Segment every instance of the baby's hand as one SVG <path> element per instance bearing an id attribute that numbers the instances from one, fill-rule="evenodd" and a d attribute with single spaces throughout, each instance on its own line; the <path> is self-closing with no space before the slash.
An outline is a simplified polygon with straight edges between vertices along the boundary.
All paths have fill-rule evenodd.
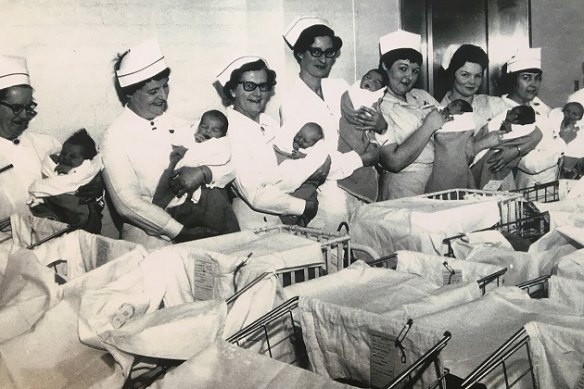
<path id="1" fill-rule="evenodd" d="M 301 159 L 306 157 L 306 154 L 301 152 L 297 150 L 292 150 L 292 152 L 291 154 L 293 159 Z"/>
<path id="2" fill-rule="evenodd" d="M 65 165 L 59 164 L 55 167 L 55 172 L 58 174 L 67 174 L 72 168 L 73 167 Z"/>
<path id="3" fill-rule="evenodd" d="M 206 141 L 207 139 L 204 135 L 197 133 L 194 136 L 197 143 L 201 143 Z"/>

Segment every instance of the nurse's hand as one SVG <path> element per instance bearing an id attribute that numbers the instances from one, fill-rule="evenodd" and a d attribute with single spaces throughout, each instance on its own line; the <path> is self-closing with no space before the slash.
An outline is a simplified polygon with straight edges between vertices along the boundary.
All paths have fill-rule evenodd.
<path id="1" fill-rule="evenodd" d="M 361 161 L 362 159 L 363 166 L 373 166 L 377 164 L 379 160 L 379 156 L 380 148 L 379 146 L 373 143 L 369 143 L 364 153 L 360 155 Z"/>
<path id="2" fill-rule="evenodd" d="M 432 133 L 443 127 L 446 122 L 453 120 L 452 115 L 446 115 L 442 112 L 434 108 L 428 114 L 425 118 L 423 122 L 422 127 L 424 127 L 431 131 Z"/>
<path id="3" fill-rule="evenodd" d="M 497 172 L 508 166 L 511 162 L 517 159 L 517 164 L 519 161 L 519 157 L 517 149 L 514 147 L 500 147 L 486 162 L 490 165 L 489 168 L 492 172 Z M 514 167 L 513 165 L 508 167 Z"/>
<path id="4" fill-rule="evenodd" d="M 388 125 L 382 114 L 376 110 L 369 107 L 361 107 L 358 111 L 356 118 L 357 126 L 357 130 L 366 131 L 375 131 L 376 133 L 383 134 L 387 129 Z"/>
<path id="5" fill-rule="evenodd" d="M 184 194 L 193 192 L 205 184 L 205 180 L 204 167 L 181 167 L 174 172 L 170 177 L 170 181 L 169 182 L 172 189 L 180 199 Z"/>

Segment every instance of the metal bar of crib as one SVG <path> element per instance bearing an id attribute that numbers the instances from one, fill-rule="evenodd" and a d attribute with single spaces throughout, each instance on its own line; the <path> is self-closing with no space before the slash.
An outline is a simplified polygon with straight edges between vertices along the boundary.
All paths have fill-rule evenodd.
<path id="1" fill-rule="evenodd" d="M 506 388 L 511 388 L 525 376 L 530 373 L 534 384 L 535 378 L 533 372 L 533 366 L 528 347 L 529 337 L 525 329 L 522 328 L 514 334 L 471 373 L 466 377 L 460 386 L 460 389 L 466 389 L 470 388 L 494 370 L 498 366 L 502 364 Z M 518 350 L 525 345 L 528 358 L 529 368 L 525 371 L 513 382 L 509 384 L 509 378 L 507 374 L 507 369 L 505 365 L 505 361 Z"/>
<path id="2" fill-rule="evenodd" d="M 547 293 L 547 284 L 551 276 L 549 275 L 544 275 L 531 280 L 526 281 L 518 284 L 516 286 L 525 291 L 533 298 L 539 298 L 546 297 Z"/>
<path id="3" fill-rule="evenodd" d="M 432 360 L 432 359 L 437 357 L 438 353 L 446 346 L 448 342 L 451 338 L 451 333 L 447 331 L 443 333 L 443 338 L 431 348 L 427 351 L 418 359 L 405 370 L 392 380 L 384 389 L 392 389 L 396 387 L 400 384 L 406 379 L 415 371 L 422 366 L 426 364 Z M 431 387 L 436 387 L 437 384 L 443 387 L 443 382 L 444 375 L 440 373 L 437 382 Z"/>
<path id="4" fill-rule="evenodd" d="M 505 268 L 484 277 L 478 280 L 477 282 L 481 291 L 483 295 L 486 293 L 486 287 L 487 285 L 495 280 L 497 281 L 497 287 L 500 286 L 501 282 L 500 278 L 506 273 L 508 269 L 505 266 Z"/>
<path id="5" fill-rule="evenodd" d="M 52 234 L 49 236 L 43 239 L 39 240 L 39 241 L 28 246 L 27 249 L 33 249 L 51 240 L 59 237 L 65 234 L 73 231 L 79 228 L 79 226 L 76 226 L 72 225 L 67 227 L 62 230 Z"/>
<path id="6" fill-rule="evenodd" d="M 243 294 L 261 281 L 269 276 L 273 275 L 274 274 L 269 272 L 265 272 L 261 274 L 230 297 L 226 299 L 226 304 L 230 304 Z"/>
<path id="7" fill-rule="evenodd" d="M 375 259 L 376 260 L 366 262 L 369 266 L 374 267 L 381 267 L 385 268 L 394 269 L 395 270 L 397 266 L 397 254 L 393 253 L 395 254 L 392 254 Z"/>

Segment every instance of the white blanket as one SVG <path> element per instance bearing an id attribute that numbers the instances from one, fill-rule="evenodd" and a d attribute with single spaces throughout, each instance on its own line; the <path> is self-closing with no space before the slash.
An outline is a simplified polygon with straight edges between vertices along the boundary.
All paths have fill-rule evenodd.
<path id="1" fill-rule="evenodd" d="M 356 243 L 367 245 L 382 255 L 387 255 L 399 250 L 409 250 L 440 255 L 445 252 L 445 247 L 442 243 L 443 239 L 460 233 L 473 231 L 489 227 L 500 221 L 500 214 L 498 205 L 495 199 L 486 198 L 470 200 L 438 200 L 416 197 L 412 197 L 363 205 L 358 208 L 351 217 L 351 240 Z"/>

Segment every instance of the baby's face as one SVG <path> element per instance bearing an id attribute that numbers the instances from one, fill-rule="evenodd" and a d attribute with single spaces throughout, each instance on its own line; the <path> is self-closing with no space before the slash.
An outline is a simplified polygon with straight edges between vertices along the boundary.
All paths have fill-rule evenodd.
<path id="1" fill-rule="evenodd" d="M 520 107 L 515 107 L 507 111 L 506 118 L 507 121 L 513 124 L 518 124 L 519 117 L 521 113 L 520 111 Z"/>
<path id="2" fill-rule="evenodd" d="M 307 124 L 302 127 L 295 136 L 293 140 L 293 149 L 296 150 L 309 148 L 315 144 L 320 140 L 320 136 L 317 129 L 312 125 Z"/>
<path id="3" fill-rule="evenodd" d="M 81 145 L 77 145 L 65 142 L 59 155 L 59 165 L 72 168 L 77 167 L 81 165 L 85 159 L 83 155 L 83 148 Z"/>
<path id="4" fill-rule="evenodd" d="M 220 138 L 224 136 L 226 132 L 224 128 L 224 122 L 214 116 L 206 115 L 201 118 L 200 124 L 199 122 L 197 133 L 201 135 L 207 139 L 216 138 Z"/>
<path id="5" fill-rule="evenodd" d="M 449 104 L 447 108 L 448 108 L 448 113 L 451 115 L 457 115 L 463 113 L 463 110 L 462 103 L 457 101 L 454 101 Z"/>
<path id="6" fill-rule="evenodd" d="M 578 104 L 570 103 L 569 103 L 564 106 L 563 110 L 564 118 L 568 119 L 575 122 L 581 120 L 584 115 L 584 110 L 582 106 Z"/>
<path id="7" fill-rule="evenodd" d="M 370 91 L 374 92 L 383 88 L 383 79 L 380 73 L 375 71 L 370 71 L 364 75 L 361 81 L 360 86 L 361 89 L 366 89 Z"/>

